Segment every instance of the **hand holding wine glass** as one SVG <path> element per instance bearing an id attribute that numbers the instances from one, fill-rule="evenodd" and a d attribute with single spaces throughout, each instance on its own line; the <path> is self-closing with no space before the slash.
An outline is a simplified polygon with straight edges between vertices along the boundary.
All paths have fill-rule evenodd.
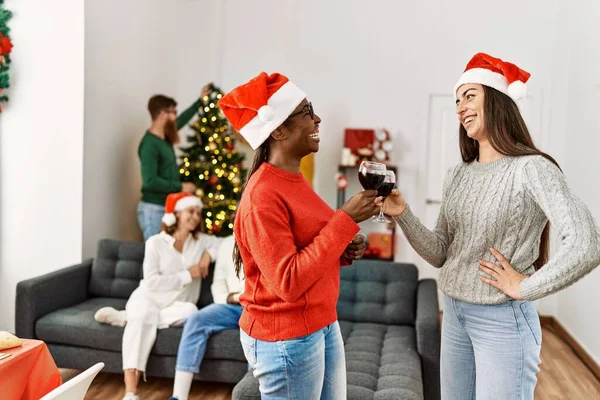
<path id="1" fill-rule="evenodd" d="M 394 217 L 398 216 L 402 214 L 406 208 L 407 204 L 401 192 L 394 188 L 385 200 L 378 199 L 376 203 L 382 205 L 382 211 L 387 215 Z"/>
<path id="2" fill-rule="evenodd" d="M 361 222 L 375 215 L 379 208 L 375 201 L 377 197 L 377 190 L 364 190 L 366 191 L 359 192 L 342 205 L 341 209 L 345 212 L 357 223 Z"/>
<path id="3" fill-rule="evenodd" d="M 391 193 L 394 188 L 396 183 L 396 179 L 394 171 L 390 170 L 386 170 L 384 179 L 383 183 L 379 186 L 377 190 L 378 194 L 378 197 L 381 197 L 383 202 Z M 379 216 L 371 221 L 377 223 L 386 223 L 388 222 L 384 215 L 383 210 L 384 209 L 380 208 Z"/>

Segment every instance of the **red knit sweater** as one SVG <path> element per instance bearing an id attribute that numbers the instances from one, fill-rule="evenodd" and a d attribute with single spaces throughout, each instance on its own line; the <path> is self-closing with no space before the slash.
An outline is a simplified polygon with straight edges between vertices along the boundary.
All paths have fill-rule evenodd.
<path id="1" fill-rule="evenodd" d="M 240 203 L 234 231 L 244 265 L 245 279 L 245 290 L 240 299 L 244 311 L 238 324 L 247 334 L 259 340 L 270 341 L 283 340 L 311 334 L 337 320 L 336 306 L 339 294 L 340 267 L 343 262 L 341 256 L 360 228 L 348 214 L 340 210 L 334 212 L 313 190 L 301 174 L 288 173 L 265 162 L 249 181 Z"/>

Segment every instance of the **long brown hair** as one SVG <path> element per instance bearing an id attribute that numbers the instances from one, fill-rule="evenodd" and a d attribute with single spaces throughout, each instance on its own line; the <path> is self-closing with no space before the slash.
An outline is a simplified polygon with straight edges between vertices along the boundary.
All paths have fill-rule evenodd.
<path id="1" fill-rule="evenodd" d="M 253 162 L 248 174 L 247 179 L 242 189 L 242 193 L 243 193 L 251 177 L 260 167 L 263 163 L 267 161 L 269 154 L 269 145 L 267 140 L 257 149 L 254 157 Z M 242 260 L 238 244 L 236 239 L 233 250 L 233 260 L 235 268 L 236 275 L 239 279 L 240 275 L 240 272 L 243 266 Z"/>
<path id="2" fill-rule="evenodd" d="M 540 155 L 546 158 L 560 168 L 558 164 L 554 158 L 538 149 L 534 144 L 527 127 L 516 104 L 510 97 L 499 91 L 482 84 L 484 92 L 484 102 L 485 124 L 491 146 L 500 153 L 507 156 L 517 156 Z M 464 127 L 459 123 L 459 144 L 463 162 L 471 162 L 477 159 L 479 152 L 479 145 L 476 140 L 469 138 Z M 534 263 L 535 270 L 540 269 L 547 262 L 549 254 L 549 233 L 550 225 L 548 221 L 542 233 L 538 258 Z"/>

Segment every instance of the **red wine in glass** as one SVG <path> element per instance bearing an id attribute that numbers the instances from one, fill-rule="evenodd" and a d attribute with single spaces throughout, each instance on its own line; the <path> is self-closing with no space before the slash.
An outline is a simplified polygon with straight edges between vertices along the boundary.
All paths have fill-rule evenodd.
<path id="1" fill-rule="evenodd" d="M 384 181 L 386 168 L 384 164 L 373 162 L 365 161 L 360 164 L 359 169 L 358 175 L 359 181 L 362 186 L 365 190 L 377 190 L 381 186 Z"/>
<path id="2" fill-rule="evenodd" d="M 365 190 L 375 190 L 379 188 L 382 184 L 384 180 L 384 175 L 368 172 L 363 174 L 359 174 L 359 181 Z"/>
<path id="3" fill-rule="evenodd" d="M 386 197 L 390 195 L 396 184 L 396 180 L 395 173 L 391 170 L 385 170 L 384 181 L 377 189 L 378 193 L 378 196 L 382 196 L 385 200 Z M 372 220 L 372 222 L 377 223 L 386 223 L 388 222 L 383 213 L 383 208 L 381 208 L 378 217 Z"/>
<path id="4" fill-rule="evenodd" d="M 378 192 L 377 196 L 385 198 L 390 195 L 395 186 L 395 182 L 386 182 L 384 181 L 378 188 L 377 190 Z"/>

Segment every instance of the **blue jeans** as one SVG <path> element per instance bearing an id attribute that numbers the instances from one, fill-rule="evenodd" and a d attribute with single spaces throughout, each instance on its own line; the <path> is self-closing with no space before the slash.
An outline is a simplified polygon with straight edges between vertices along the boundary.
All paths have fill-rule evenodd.
<path id="1" fill-rule="evenodd" d="M 489 400 L 493 399 L 512 400 L 526 400 L 534 398 L 534 389 L 537 381 L 536 374 L 539 370 L 541 343 L 541 329 L 538 315 L 533 302 L 521 301 L 511 301 L 498 305 L 478 305 L 460 301 L 444 295 L 444 308 L 442 328 L 441 361 L 441 387 L 442 399 L 455 400 Z"/>
<path id="2" fill-rule="evenodd" d="M 240 339 L 247 359 L 253 371 L 254 376 L 258 379 L 262 399 L 285 399 L 296 400 L 300 399 L 313 400 L 317 399 L 330 400 L 346 400 L 346 368 L 343 341 L 338 321 L 312 334 L 298 338 L 274 342 L 270 342 L 254 339 L 240 329 Z"/>
<path id="3" fill-rule="evenodd" d="M 150 237 L 160 232 L 161 223 L 165 208 L 163 206 L 155 204 L 143 202 L 139 202 L 137 208 L 138 221 L 144 237 L 144 242 Z"/>
<path id="4" fill-rule="evenodd" d="M 239 321 L 242 311 L 242 307 L 238 305 L 222 304 L 211 304 L 201 309 L 186 319 L 178 350 L 176 365 L 176 370 L 180 371 L 198 373 L 200 365 L 205 354 L 207 341 L 212 334 L 228 329 L 234 329 L 239 328 Z"/>

